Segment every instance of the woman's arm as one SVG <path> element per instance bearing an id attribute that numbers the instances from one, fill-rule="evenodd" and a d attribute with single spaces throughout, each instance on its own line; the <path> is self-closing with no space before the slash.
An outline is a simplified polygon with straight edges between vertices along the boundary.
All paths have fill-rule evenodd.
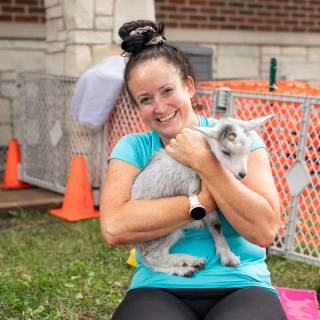
<path id="1" fill-rule="evenodd" d="M 140 170 L 135 166 L 120 160 L 113 159 L 109 162 L 107 175 L 101 195 L 100 204 L 100 224 L 102 233 L 106 241 L 110 244 L 122 244 L 138 242 L 158 238 L 171 232 L 176 229 L 185 225 L 192 221 L 189 216 L 189 202 L 187 196 L 180 196 L 160 199 L 146 200 L 131 200 L 131 191 L 135 176 Z M 208 192 L 204 188 L 199 195 L 200 201 L 211 210 L 213 202 Z"/>
<path id="2" fill-rule="evenodd" d="M 260 148 L 251 152 L 248 159 L 248 173 L 245 179 L 239 181 L 212 156 L 208 159 L 207 166 L 200 167 L 197 171 L 202 180 L 206 183 L 210 192 L 214 197 L 217 204 L 231 225 L 245 238 L 249 241 L 263 247 L 269 246 L 275 238 L 278 228 L 280 213 L 280 206 L 278 196 L 272 175 L 269 161 L 266 149 Z"/>
<path id="3" fill-rule="evenodd" d="M 248 173 L 245 179 L 241 181 L 237 180 L 231 173 L 220 164 L 210 150 L 203 137 L 199 133 L 189 129 L 184 129 L 167 149 L 168 152 L 179 161 L 192 167 L 198 174 L 208 188 L 210 193 L 228 221 L 241 235 L 249 241 L 263 247 L 270 245 L 275 238 L 278 227 L 280 216 L 280 209 L 279 200 L 272 174 L 269 161 L 266 150 L 261 148 L 251 152 L 248 159 Z"/>

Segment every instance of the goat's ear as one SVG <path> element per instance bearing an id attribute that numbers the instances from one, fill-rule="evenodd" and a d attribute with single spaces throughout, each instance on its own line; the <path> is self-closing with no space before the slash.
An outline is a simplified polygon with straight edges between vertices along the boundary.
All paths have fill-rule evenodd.
<path id="1" fill-rule="evenodd" d="M 252 120 L 246 121 L 239 120 L 242 122 L 240 124 L 245 127 L 247 131 L 249 131 L 253 130 L 257 128 L 263 124 L 274 116 L 275 115 L 271 114 L 266 116 L 257 118 Z"/>
<path id="2" fill-rule="evenodd" d="M 198 131 L 202 133 L 209 138 L 216 139 L 217 141 L 217 130 L 213 127 L 193 127 L 193 129 Z"/>

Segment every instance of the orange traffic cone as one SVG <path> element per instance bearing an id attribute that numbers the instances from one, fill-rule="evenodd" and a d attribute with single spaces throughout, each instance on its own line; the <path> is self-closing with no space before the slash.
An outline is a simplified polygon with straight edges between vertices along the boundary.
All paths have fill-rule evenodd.
<path id="1" fill-rule="evenodd" d="M 68 178 L 62 208 L 58 209 L 50 210 L 50 213 L 66 220 L 71 221 L 77 221 L 83 219 L 91 218 L 99 216 L 99 212 L 94 209 L 93 196 L 87 173 L 85 160 L 83 156 L 77 156 L 72 159 L 72 161 Z"/>
<path id="2" fill-rule="evenodd" d="M 1 188 L 6 189 L 19 189 L 30 188 L 31 186 L 19 180 L 18 175 L 18 171 L 20 160 L 20 149 L 19 144 L 17 139 L 12 139 L 8 144 L 8 149 L 7 153 L 6 160 L 5 170 L 3 178 L 3 183 L 1 184 Z"/>

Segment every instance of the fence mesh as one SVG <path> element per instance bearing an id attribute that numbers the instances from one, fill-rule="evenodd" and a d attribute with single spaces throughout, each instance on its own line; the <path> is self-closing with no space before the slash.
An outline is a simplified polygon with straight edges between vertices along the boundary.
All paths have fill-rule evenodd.
<path id="1" fill-rule="evenodd" d="M 100 157 L 102 145 L 103 131 L 94 131 L 83 126 L 70 115 L 69 108 L 72 96 L 76 78 L 25 73 L 21 73 L 19 79 L 21 85 L 22 107 L 23 120 L 22 121 L 23 137 L 21 142 L 22 154 L 23 155 L 21 173 L 21 179 L 27 182 L 49 189 L 60 192 L 64 192 L 71 161 L 74 156 L 81 154 L 86 158 L 89 176 L 92 187 L 100 187 Z"/>
<path id="2" fill-rule="evenodd" d="M 106 157 L 109 156 L 113 148 L 120 138 L 126 134 L 136 132 L 141 132 L 146 131 L 147 127 L 144 123 L 138 111 L 131 103 L 130 98 L 127 91 L 123 90 L 118 99 L 116 104 L 111 113 L 107 121 L 106 130 Z"/>
<path id="3" fill-rule="evenodd" d="M 6 156 L 8 142 L 13 138 L 18 138 L 20 133 L 18 124 L 19 116 L 19 99 L 18 94 L 17 85 L 15 80 L 0 80 L 0 171 L 4 171 Z"/>
<path id="4" fill-rule="evenodd" d="M 319 263 L 320 259 L 320 105 L 316 103 L 311 102 L 311 106 L 306 133 L 306 144 L 303 153 L 303 161 L 304 159 L 308 171 L 311 178 L 311 182 L 301 194 L 298 200 L 297 212 L 295 213 L 296 221 L 295 219 L 294 232 L 295 236 L 292 244 L 293 248 L 291 248 L 293 254 L 299 257 L 311 258 Z"/>

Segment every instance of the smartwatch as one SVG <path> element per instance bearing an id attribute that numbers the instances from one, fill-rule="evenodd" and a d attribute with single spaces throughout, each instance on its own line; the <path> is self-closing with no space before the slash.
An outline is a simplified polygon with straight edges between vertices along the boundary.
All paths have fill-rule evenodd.
<path id="1" fill-rule="evenodd" d="M 200 220 L 204 218 L 206 214 L 206 210 L 204 206 L 199 202 L 197 195 L 191 195 L 193 196 L 189 196 L 189 202 L 190 206 L 189 213 L 190 217 L 194 220 Z"/>

